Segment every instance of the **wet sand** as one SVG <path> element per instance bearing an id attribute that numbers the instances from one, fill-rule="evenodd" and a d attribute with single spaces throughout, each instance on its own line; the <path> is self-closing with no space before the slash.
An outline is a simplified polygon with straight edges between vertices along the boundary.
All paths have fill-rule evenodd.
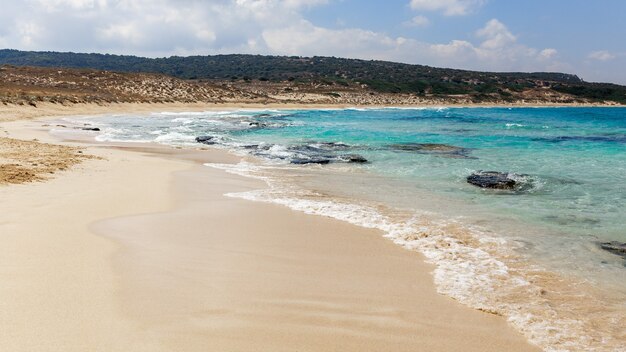
<path id="1" fill-rule="evenodd" d="M 432 269 L 417 253 L 406 251 L 383 238 L 381 233 L 326 218 L 307 215 L 278 206 L 225 197 L 224 193 L 263 188 L 263 183 L 200 165 L 204 162 L 235 162 L 239 159 L 218 151 L 190 151 L 161 148 L 154 150 L 134 150 L 86 145 L 86 152 L 105 159 L 90 159 L 46 182 L 0 187 L 0 233 L 3 243 L 0 249 L 0 350 L 14 351 L 344 351 L 536 351 L 499 316 L 473 310 L 436 293 L 430 273 Z M 49 139 L 39 132 L 14 125 L 7 131 L 11 137 Z"/>

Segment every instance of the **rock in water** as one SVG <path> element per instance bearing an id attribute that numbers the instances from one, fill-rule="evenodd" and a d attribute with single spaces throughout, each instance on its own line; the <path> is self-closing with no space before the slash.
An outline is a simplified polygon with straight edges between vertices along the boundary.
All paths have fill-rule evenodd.
<path id="1" fill-rule="evenodd" d="M 369 161 L 364 157 L 363 156 L 356 154 L 346 154 L 348 155 L 343 155 L 339 156 L 339 159 L 346 162 L 351 163 L 366 163 Z"/>
<path id="2" fill-rule="evenodd" d="M 446 144 L 428 143 L 404 143 L 400 144 L 395 144 L 389 145 L 389 148 L 399 151 L 412 152 L 423 154 L 431 154 L 436 156 L 452 158 L 461 158 L 476 159 L 473 157 L 469 156 L 470 150 L 466 148 Z"/>
<path id="3" fill-rule="evenodd" d="M 301 158 L 303 159 L 292 159 L 290 163 L 300 165 L 311 164 L 328 164 L 330 163 L 330 159 L 325 159 L 317 158 L 307 159 Z"/>
<path id="4" fill-rule="evenodd" d="M 464 149 L 463 148 L 450 145 L 443 144 L 427 143 L 404 143 L 402 144 L 394 144 L 390 145 L 390 147 L 397 150 L 408 151 L 431 152 L 456 152 Z"/>
<path id="5" fill-rule="evenodd" d="M 312 145 L 316 145 L 320 148 L 326 150 L 345 150 L 350 149 L 350 145 L 340 142 L 318 142 L 320 143 L 315 143 Z"/>
<path id="6" fill-rule="evenodd" d="M 479 171 L 467 177 L 467 182 L 471 184 L 482 188 L 499 189 L 514 189 L 518 183 L 515 180 L 510 178 L 508 173 L 504 173 L 493 171 Z"/>
<path id="7" fill-rule="evenodd" d="M 210 145 L 216 144 L 215 137 L 211 136 L 199 136 L 195 138 L 196 142 L 205 144 Z"/>
<path id="8" fill-rule="evenodd" d="M 101 131 L 101 129 L 96 127 L 95 128 L 93 127 L 84 127 L 80 129 L 83 129 L 81 130 L 90 131 Z"/>
<path id="9" fill-rule="evenodd" d="M 626 260 L 626 243 L 615 241 L 611 241 L 609 242 L 603 242 L 599 243 L 601 249 L 605 250 L 614 254 L 619 255 L 625 258 Z"/>

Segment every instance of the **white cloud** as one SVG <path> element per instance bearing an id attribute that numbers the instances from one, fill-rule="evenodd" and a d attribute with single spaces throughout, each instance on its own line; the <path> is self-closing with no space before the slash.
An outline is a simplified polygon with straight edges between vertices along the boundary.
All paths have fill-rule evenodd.
<path id="1" fill-rule="evenodd" d="M 517 39 L 506 26 L 497 20 L 492 20 L 476 33 L 480 41 L 476 43 L 464 40 L 453 40 L 448 43 L 430 43 L 402 37 L 393 37 L 379 33 L 360 29 L 341 29 L 335 30 L 316 26 L 307 21 L 285 28 L 275 28 L 263 32 L 263 39 L 271 52 L 286 55 L 326 55 L 398 61 L 448 67 L 482 70 L 516 70 L 553 70 L 566 67 L 554 59 L 557 53 L 555 49 L 549 48 L 540 50 L 517 43 Z"/>
<path id="2" fill-rule="evenodd" d="M 608 61 L 612 60 L 616 58 L 616 55 L 613 54 L 606 50 L 599 50 L 601 51 L 597 51 L 591 52 L 588 56 L 588 58 L 595 60 L 602 61 Z"/>
<path id="3" fill-rule="evenodd" d="M 413 17 L 410 21 L 406 22 L 406 25 L 414 27 L 425 27 L 429 25 L 430 24 L 430 20 L 426 17 L 421 15 L 416 15 L 418 16 Z"/>
<path id="4" fill-rule="evenodd" d="M 558 51 L 556 49 L 552 48 L 547 48 L 540 51 L 539 55 L 541 59 L 551 59 L 558 55 Z"/>
<path id="5" fill-rule="evenodd" d="M 496 19 L 492 19 L 481 29 L 477 31 L 477 35 L 486 39 L 481 43 L 481 47 L 487 49 L 499 49 L 507 46 L 511 44 L 516 42 L 517 38 L 511 33 L 505 25 Z"/>
<path id="6" fill-rule="evenodd" d="M 375 57 L 380 55 L 380 51 L 393 48 L 407 40 L 402 38 L 394 39 L 385 35 L 370 31 L 359 29 L 350 29 L 334 30 L 316 26 L 307 21 L 303 20 L 298 23 L 286 28 L 269 29 L 263 32 L 262 37 L 271 52 L 289 55 L 323 55 L 330 56 Z"/>
<path id="7" fill-rule="evenodd" d="M 411 0 L 410 7 L 415 10 L 434 11 L 441 11 L 444 15 L 449 16 L 466 15 L 484 4 L 485 0 Z"/>
<path id="8" fill-rule="evenodd" d="M 107 4 L 107 0 L 32 0 L 36 5 L 49 11 L 54 11 L 66 7 L 71 8 L 76 10 L 91 9 L 101 7 L 105 7 Z"/>
<path id="9" fill-rule="evenodd" d="M 118 53 L 151 56 L 241 53 L 292 55 L 321 55 L 396 61 L 447 67 L 481 70 L 543 70 L 559 67 L 556 50 L 551 48 L 533 48 L 519 43 L 517 37 L 500 21 L 493 19 L 476 31 L 473 39 L 452 38 L 449 42 L 443 43 L 396 36 L 363 28 L 331 28 L 317 25 L 306 19 L 304 13 L 308 8 L 325 4 L 327 0 L 59 0 L 27 0 L 9 2 L 0 13 L 0 46 L 20 49 Z M 435 10 L 457 14 L 471 11 L 470 2 L 443 0 L 444 7 L 434 7 Z M 415 16 L 412 25 L 425 25 L 429 22 L 425 16 Z M 413 2 L 424 7 L 426 2 Z M 40 6 L 45 3 L 51 6 Z"/>
<path id="10" fill-rule="evenodd" d="M 31 48 L 35 42 L 37 37 L 41 35 L 42 31 L 41 27 L 35 22 L 31 21 L 32 22 L 22 22 L 17 25 L 16 30 L 19 36 L 19 40 L 22 45 L 27 48 Z"/>

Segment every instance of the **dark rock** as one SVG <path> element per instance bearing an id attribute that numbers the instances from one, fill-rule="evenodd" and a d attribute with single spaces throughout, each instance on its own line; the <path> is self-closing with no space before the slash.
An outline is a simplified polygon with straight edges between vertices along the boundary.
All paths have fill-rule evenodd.
<path id="1" fill-rule="evenodd" d="M 343 155 L 339 156 L 339 159 L 346 162 L 353 163 L 367 163 L 368 161 L 367 159 L 360 155 L 356 154 L 346 154 L 348 155 Z"/>
<path id="2" fill-rule="evenodd" d="M 250 121 L 249 126 L 254 127 L 263 128 L 267 127 L 267 125 L 263 123 L 257 122 L 251 122 Z"/>
<path id="3" fill-rule="evenodd" d="M 307 144 L 303 145 L 289 146 L 288 150 L 295 152 L 306 154 L 317 154 L 326 152 L 326 150 L 310 145 Z"/>
<path id="4" fill-rule="evenodd" d="M 313 164 L 328 164 L 330 163 L 330 159 L 315 158 L 307 159 L 302 158 L 298 158 L 296 159 L 292 159 L 290 163 L 298 165 Z"/>
<path id="5" fill-rule="evenodd" d="M 552 143 L 556 143 L 572 141 L 593 142 L 605 142 L 622 143 L 626 143 L 626 135 L 622 134 L 618 134 L 612 135 L 608 134 L 606 135 L 598 135 L 576 136 L 565 136 L 547 137 L 533 138 L 532 141 L 538 141 Z"/>
<path id="6" fill-rule="evenodd" d="M 467 177 L 467 182 L 471 184 L 482 188 L 499 189 L 515 189 L 518 182 L 510 178 L 508 173 L 504 173 L 493 171 L 479 171 Z"/>
<path id="7" fill-rule="evenodd" d="M 402 144 L 394 144 L 390 145 L 390 147 L 397 150 L 405 151 L 409 151 L 432 152 L 430 151 L 439 152 L 453 152 L 458 151 L 463 149 L 463 148 L 450 145 L 443 144 L 427 143 L 404 143 Z"/>
<path id="8" fill-rule="evenodd" d="M 216 144 L 215 137 L 213 136 L 199 136 L 195 138 L 196 142 L 205 144 L 210 145 Z"/>
<path id="9" fill-rule="evenodd" d="M 344 143 L 338 142 L 321 142 L 316 144 L 322 149 L 329 150 L 345 150 L 350 149 L 350 145 Z"/>
<path id="10" fill-rule="evenodd" d="M 437 156 L 452 158 L 475 158 L 468 155 L 470 150 L 466 148 L 446 144 L 428 143 L 404 143 L 400 144 L 393 144 L 389 145 L 389 148 L 399 151 L 413 152 L 421 154 L 431 154 Z"/>
<path id="11" fill-rule="evenodd" d="M 599 243 L 600 248 L 607 251 L 612 253 L 623 257 L 626 259 L 626 243 L 624 242 L 612 241 L 608 242 L 603 242 Z"/>
<path id="12" fill-rule="evenodd" d="M 84 127 L 80 129 L 83 129 L 81 130 L 90 131 L 101 131 L 101 129 L 96 127 L 95 128 L 89 127 Z"/>

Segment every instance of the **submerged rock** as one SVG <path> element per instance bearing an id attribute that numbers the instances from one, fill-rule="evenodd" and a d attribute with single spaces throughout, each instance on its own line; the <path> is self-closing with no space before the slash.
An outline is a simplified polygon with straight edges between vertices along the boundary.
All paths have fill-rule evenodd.
<path id="1" fill-rule="evenodd" d="M 477 186 L 481 188 L 500 189 L 506 189 L 511 190 L 516 188 L 517 181 L 509 177 L 509 173 L 504 173 L 493 171 L 480 171 L 473 173 L 467 177 L 467 182 L 473 185 Z"/>
<path id="2" fill-rule="evenodd" d="M 466 148 L 446 144 L 428 143 L 403 143 L 399 144 L 393 144 L 389 145 L 389 148 L 399 151 L 413 152 L 423 154 L 432 154 L 437 156 L 455 158 L 475 158 L 468 155 L 470 150 Z"/>
<path id="3" fill-rule="evenodd" d="M 195 140 L 196 142 L 209 145 L 212 145 L 217 143 L 214 136 L 199 136 L 195 138 Z"/>
<path id="4" fill-rule="evenodd" d="M 349 154 L 345 155 L 340 155 L 338 158 L 339 160 L 350 163 L 367 163 L 368 161 L 366 158 L 360 155 L 356 154 Z"/>
<path id="5" fill-rule="evenodd" d="M 351 146 L 347 144 L 340 142 L 323 142 L 314 144 L 315 145 L 322 149 L 327 150 L 346 150 L 351 148 Z"/>
<path id="6" fill-rule="evenodd" d="M 608 242 L 603 242 L 599 243 L 600 248 L 611 253 L 624 257 L 626 260 L 626 243 L 624 242 L 612 241 Z"/>
<path id="7" fill-rule="evenodd" d="M 593 135 L 571 136 L 564 136 L 548 137 L 532 138 L 533 141 L 538 141 L 552 143 L 566 142 L 570 141 L 591 142 L 607 142 L 622 143 L 626 143 L 626 135 L 622 134 L 608 134 L 606 135 Z"/>
<path id="8" fill-rule="evenodd" d="M 298 159 L 294 159 L 290 160 L 291 164 L 301 165 L 310 164 L 329 164 L 331 160 L 330 159 L 314 158 L 308 159 L 300 158 L 296 158 Z"/>
<path id="9" fill-rule="evenodd" d="M 294 145 L 287 148 L 290 151 L 298 153 L 307 154 L 316 154 L 323 153 L 327 152 L 327 151 L 319 147 L 307 144 L 303 144 L 305 145 Z"/>

